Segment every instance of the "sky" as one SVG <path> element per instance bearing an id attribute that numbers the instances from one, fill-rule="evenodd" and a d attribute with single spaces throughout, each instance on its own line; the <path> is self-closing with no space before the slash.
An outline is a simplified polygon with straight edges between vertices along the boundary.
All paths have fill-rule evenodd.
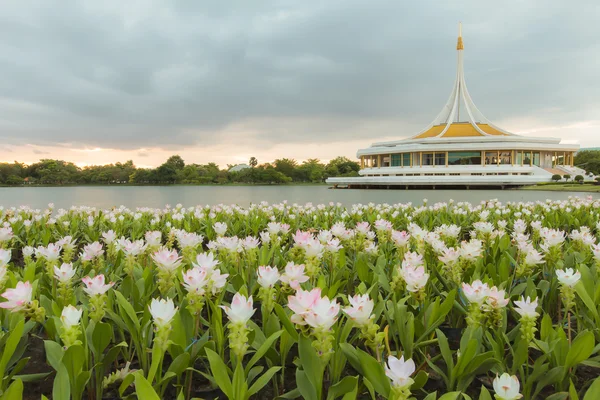
<path id="1" fill-rule="evenodd" d="M 408 138 L 422 129 L 439 113 L 453 86 L 456 64 L 457 23 L 462 20 L 466 82 L 474 102 L 487 118 L 505 129 L 516 133 L 578 141 L 582 147 L 600 146 L 600 7 L 596 0 L 531 0 L 481 1 L 313 0 L 267 1 L 67 0 L 56 2 L 23 0 L 3 2 L 0 22 L 0 161 L 33 163 L 42 158 L 61 158 L 81 166 L 132 160 L 139 166 L 158 166 L 173 154 L 180 154 L 187 163 L 215 162 L 221 166 L 247 162 L 253 155 L 261 163 L 283 158 L 328 160 L 337 156 L 356 157 L 356 150 L 375 142 Z"/>

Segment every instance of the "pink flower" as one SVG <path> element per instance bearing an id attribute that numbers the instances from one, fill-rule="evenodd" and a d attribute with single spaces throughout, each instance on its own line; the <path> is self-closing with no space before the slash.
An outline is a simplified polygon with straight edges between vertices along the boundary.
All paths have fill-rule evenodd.
<path id="1" fill-rule="evenodd" d="M 370 225 L 368 222 L 364 221 L 356 224 L 355 230 L 359 233 L 365 235 L 370 231 Z"/>
<path id="2" fill-rule="evenodd" d="M 179 256 L 176 250 L 162 249 L 157 251 L 152 254 L 152 258 L 159 268 L 164 270 L 173 271 L 181 265 L 182 261 L 182 257 Z"/>
<path id="3" fill-rule="evenodd" d="M 480 280 L 476 280 L 470 285 L 464 282 L 462 285 L 463 292 L 468 301 L 472 303 L 481 304 L 485 301 L 486 297 L 489 295 L 490 289 L 487 284 L 482 283 Z"/>
<path id="4" fill-rule="evenodd" d="M 504 290 L 500 290 L 494 285 L 493 287 L 489 289 L 488 296 L 486 300 L 486 303 L 493 308 L 497 309 L 506 307 L 509 303 L 509 299 L 504 297 L 506 294 Z"/>
<path id="5" fill-rule="evenodd" d="M 14 289 L 7 289 L 2 295 L 7 301 L 0 304 L 1 308 L 9 309 L 13 312 L 19 311 L 23 309 L 30 302 L 31 302 L 33 290 L 31 283 L 27 281 L 28 282 L 18 282 Z"/>
<path id="6" fill-rule="evenodd" d="M 10 261 L 11 260 L 11 256 L 12 254 L 10 250 L 2 249 L 0 249 L 0 268 L 6 267 Z"/>
<path id="7" fill-rule="evenodd" d="M 305 325 L 304 317 L 307 313 L 311 311 L 316 302 L 320 299 L 321 293 L 321 288 L 315 288 L 310 291 L 305 291 L 299 288 L 294 296 L 288 296 L 288 307 L 295 313 L 291 318 L 293 322 L 299 325 Z"/>
<path id="8" fill-rule="evenodd" d="M 83 251 L 81 255 L 81 257 L 86 259 L 87 260 L 91 260 L 97 257 L 100 257 L 104 252 L 104 251 L 101 244 L 97 241 L 90 244 L 84 246 Z"/>
<path id="9" fill-rule="evenodd" d="M 110 282 L 109 284 L 105 284 L 105 278 L 103 274 L 101 274 L 91 278 L 88 276 L 83 278 L 82 282 L 87 286 L 82 289 L 90 296 L 101 295 L 107 292 L 110 288 L 114 286 L 114 282 Z"/>
<path id="10" fill-rule="evenodd" d="M 63 263 L 59 269 L 57 266 L 54 266 L 54 272 L 56 279 L 60 281 L 61 282 L 66 282 L 73 278 L 74 274 L 75 276 L 76 271 L 73 267 L 72 263 Z"/>
<path id="11" fill-rule="evenodd" d="M 296 230 L 298 231 L 294 234 L 292 236 L 296 246 L 300 247 L 304 247 L 312 237 L 312 234 L 309 232 L 303 232 L 299 230 Z"/>
<path id="12" fill-rule="evenodd" d="M 148 246 L 153 247 L 159 247 L 161 244 L 162 237 L 162 233 L 159 231 L 149 231 L 147 232 L 146 232 L 144 237 L 146 242 Z"/>
<path id="13" fill-rule="evenodd" d="M 190 269 L 183 274 L 183 285 L 188 292 L 196 292 L 203 296 L 206 287 L 208 283 L 208 274 L 207 270 L 199 267 L 195 267 Z"/>
<path id="14" fill-rule="evenodd" d="M 193 263 L 194 266 L 209 270 L 213 270 L 220 262 L 214 258 L 214 254 L 211 252 L 207 253 L 202 253 L 197 255 L 196 258 L 196 263 Z"/>
<path id="15" fill-rule="evenodd" d="M 356 295 L 353 297 L 349 297 L 348 300 L 351 306 L 346 307 L 342 310 L 357 326 L 362 327 L 368 325 L 371 320 L 371 316 L 374 306 L 374 302 L 369 298 L 368 293 L 364 295 Z"/>
<path id="16" fill-rule="evenodd" d="M 280 277 L 280 274 L 277 268 L 272 267 L 268 266 L 258 266 L 258 282 L 262 287 L 269 288 L 273 287 L 276 284 Z"/>
<path id="17" fill-rule="evenodd" d="M 284 273 L 281 277 L 281 281 L 296 290 L 300 290 L 300 284 L 305 282 L 309 280 L 308 276 L 304 274 L 305 267 L 302 263 L 297 265 L 290 261 L 285 268 Z"/>
<path id="18" fill-rule="evenodd" d="M 318 298 L 309 311 L 304 316 L 304 321 L 310 326 L 316 329 L 323 330 L 328 330 L 337 320 L 340 309 L 340 305 L 334 300 L 329 300 L 327 296 L 322 298 Z"/>
<path id="19" fill-rule="evenodd" d="M 253 307 L 253 300 L 251 295 L 249 298 L 247 298 L 239 293 L 236 293 L 233 298 L 231 305 L 231 307 L 223 306 L 219 306 L 224 310 L 232 324 L 236 324 L 245 325 L 250 319 L 255 312 L 255 310 Z"/>
<path id="20" fill-rule="evenodd" d="M 409 242 L 411 235 L 405 231 L 394 231 L 396 230 L 392 231 L 391 238 L 395 245 L 399 247 L 408 247 Z"/>
<path id="21" fill-rule="evenodd" d="M 404 266 L 404 262 L 402 267 L 399 271 L 400 275 L 405 282 L 407 286 L 407 290 L 410 292 L 418 292 L 424 288 L 429 278 L 429 274 L 425 273 L 423 266 L 416 267 L 409 264 L 405 265 Z"/>

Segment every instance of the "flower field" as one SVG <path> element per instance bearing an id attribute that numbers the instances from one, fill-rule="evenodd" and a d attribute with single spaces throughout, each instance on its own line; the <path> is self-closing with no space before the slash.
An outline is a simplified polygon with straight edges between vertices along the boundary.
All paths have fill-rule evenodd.
<path id="1" fill-rule="evenodd" d="M 217 399 L 444 399 L 569 399 L 600 400 L 600 258 L 600 201 L 575 197 L 567 201 L 502 204 L 494 200 L 475 205 L 464 203 L 356 205 L 346 208 L 339 205 L 256 204 L 246 208 L 227 205 L 130 210 L 123 207 L 108 210 L 80 207 L 67 210 L 18 208 L 0 209 L 0 399 Z"/>

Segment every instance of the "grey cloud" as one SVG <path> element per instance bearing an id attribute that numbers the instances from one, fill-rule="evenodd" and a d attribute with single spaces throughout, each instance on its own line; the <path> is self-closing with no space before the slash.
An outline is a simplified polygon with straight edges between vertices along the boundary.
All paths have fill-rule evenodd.
<path id="1" fill-rule="evenodd" d="M 229 2 L 195 1 L 130 3 L 126 8 L 121 1 L 73 1 L 51 6 L 41 1 L 5 4 L 0 20 L 0 72 L 5 78 L 0 83 L 0 135 L 6 143 L 62 144 L 68 146 L 96 146 L 127 149 L 146 147 L 180 148 L 192 144 L 207 145 L 242 141 L 267 147 L 279 142 L 322 142 L 409 134 L 427 124 L 441 108 L 451 88 L 455 71 L 455 47 L 457 20 L 464 23 L 466 73 L 471 95 L 485 115 L 494 120 L 530 115 L 553 123 L 597 117 L 600 83 L 597 73 L 600 61 L 598 10 L 595 0 L 579 1 L 576 7 L 559 0 L 545 1 L 483 3 L 472 0 L 457 5 L 440 2 L 352 1 L 247 1 Z"/>

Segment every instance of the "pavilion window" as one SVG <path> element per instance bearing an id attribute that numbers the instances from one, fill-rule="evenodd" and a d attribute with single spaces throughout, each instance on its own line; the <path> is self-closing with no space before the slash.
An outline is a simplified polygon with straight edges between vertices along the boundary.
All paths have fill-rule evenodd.
<path id="1" fill-rule="evenodd" d="M 382 163 L 381 167 L 389 167 L 390 165 L 390 155 L 385 155 L 381 157 Z"/>
<path id="2" fill-rule="evenodd" d="M 531 153 L 529 152 L 525 152 L 523 153 L 524 155 L 523 164 L 526 165 L 531 165 Z"/>
<path id="3" fill-rule="evenodd" d="M 565 165 L 564 155 L 558 155 L 557 160 L 557 165 Z"/>
<path id="4" fill-rule="evenodd" d="M 448 165 L 481 165 L 481 152 L 477 151 L 467 151 L 463 152 L 448 152 Z"/>
<path id="5" fill-rule="evenodd" d="M 516 164 L 518 165 L 522 165 L 523 163 L 523 155 L 522 151 L 517 151 L 516 154 Z"/>
<path id="6" fill-rule="evenodd" d="M 435 153 L 435 165 L 438 166 L 445 166 L 446 164 L 446 154 L 444 153 Z"/>
<path id="7" fill-rule="evenodd" d="M 422 153 L 422 166 L 430 166 L 434 165 L 434 153 Z"/>
<path id="8" fill-rule="evenodd" d="M 377 156 L 372 156 L 371 161 L 372 159 L 372 167 L 378 167 L 378 166 L 377 162 L 378 158 Z"/>
<path id="9" fill-rule="evenodd" d="M 401 162 L 402 154 L 392 154 L 391 157 L 391 165 L 392 167 L 396 167 L 401 166 Z"/>
<path id="10" fill-rule="evenodd" d="M 402 156 L 402 166 L 405 167 L 410 167 L 411 165 L 410 157 L 410 153 L 403 153 Z"/>
<path id="11" fill-rule="evenodd" d="M 511 164 L 512 162 L 511 152 L 509 151 L 502 151 L 504 152 L 500 152 L 500 164 Z"/>
<path id="12" fill-rule="evenodd" d="M 539 152 L 535 152 L 534 154 L 533 152 L 533 165 L 538 166 L 539 168 L 540 164 L 540 154 Z"/>
<path id="13" fill-rule="evenodd" d="M 492 151 L 494 152 L 486 152 L 485 155 L 485 164 L 488 165 L 497 165 L 498 163 L 498 152 L 496 151 Z"/>

